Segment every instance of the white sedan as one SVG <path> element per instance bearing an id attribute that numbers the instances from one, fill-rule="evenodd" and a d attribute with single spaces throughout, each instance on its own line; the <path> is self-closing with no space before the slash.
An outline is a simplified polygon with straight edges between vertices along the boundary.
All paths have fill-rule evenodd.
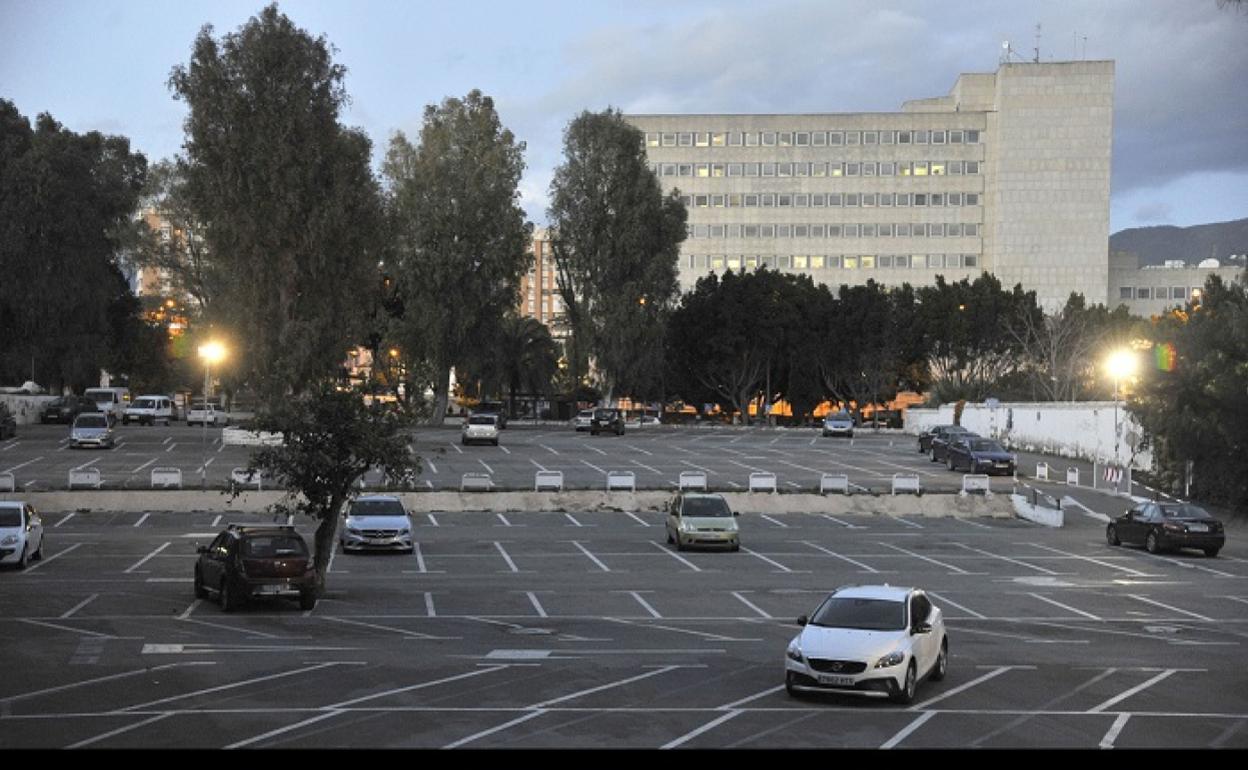
<path id="1" fill-rule="evenodd" d="M 229 425 L 229 415 L 218 405 L 210 401 L 206 406 L 201 402 L 190 407 L 187 412 L 186 425 L 199 424 L 210 424 L 214 427 L 221 425 Z"/>
<path id="2" fill-rule="evenodd" d="M 30 504 L 18 501 L 0 501 L 0 564 L 15 564 L 18 569 L 24 569 L 29 561 L 38 561 L 42 559 L 43 551 L 43 528 L 40 516 Z"/>
<path id="3" fill-rule="evenodd" d="M 946 677 L 948 661 L 948 642 L 941 610 L 933 605 L 922 590 L 885 586 L 846 586 L 833 592 L 818 607 L 811 618 L 803 616 L 797 620 L 804 630 L 790 642 L 786 654 L 786 689 L 792 697 L 803 691 L 856 691 L 884 693 L 896 702 L 906 704 L 913 700 L 918 682 L 925 678 L 938 681 Z"/>
<path id="4" fill-rule="evenodd" d="M 499 419 L 497 415 L 489 414 L 474 414 L 467 419 L 462 428 L 461 443 L 465 445 L 477 442 L 491 443 L 495 446 L 499 446 Z"/>

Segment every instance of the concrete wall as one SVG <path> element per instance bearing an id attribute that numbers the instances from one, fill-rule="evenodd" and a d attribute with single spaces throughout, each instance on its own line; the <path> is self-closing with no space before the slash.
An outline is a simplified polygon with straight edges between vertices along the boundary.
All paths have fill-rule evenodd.
<path id="1" fill-rule="evenodd" d="M 1115 426 L 1118 431 L 1118 451 L 1116 465 L 1130 462 L 1135 469 L 1152 468 L 1152 451 L 1138 451 L 1138 444 L 1143 434 L 1142 430 L 1121 404 L 1118 405 L 1116 422 L 1114 401 L 1062 403 L 1002 403 L 995 407 L 967 403 L 959 424 L 979 434 L 1000 439 L 1016 450 L 1049 454 L 1092 461 L 1109 462 L 1115 460 Z M 927 427 L 953 423 L 955 405 L 948 404 L 936 409 L 908 409 L 906 415 L 905 432 L 916 435 Z"/>

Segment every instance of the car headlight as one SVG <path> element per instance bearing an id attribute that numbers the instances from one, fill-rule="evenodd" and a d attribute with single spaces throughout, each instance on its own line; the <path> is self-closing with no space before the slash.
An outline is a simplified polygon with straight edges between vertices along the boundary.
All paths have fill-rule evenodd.
<path id="1" fill-rule="evenodd" d="M 696 529 L 692 523 L 683 519 L 680 524 L 680 531 L 686 533 L 696 532 Z"/>
<path id="2" fill-rule="evenodd" d="M 786 656 L 790 659 L 796 662 L 802 662 L 804 658 L 800 647 L 796 639 L 787 647 Z"/>
<path id="3" fill-rule="evenodd" d="M 0 545 L 10 546 L 11 545 L 16 545 L 18 542 L 18 537 L 15 535 L 7 535 L 1 542 L 0 540 Z"/>
<path id="4" fill-rule="evenodd" d="M 874 667 L 878 669 L 883 668 L 887 668 L 899 665 L 905 661 L 905 653 L 901 651 L 896 651 L 878 660 Z"/>
<path id="5" fill-rule="evenodd" d="M 346 531 L 349 535 L 356 536 L 360 536 L 361 532 L 354 528 L 348 527 Z"/>

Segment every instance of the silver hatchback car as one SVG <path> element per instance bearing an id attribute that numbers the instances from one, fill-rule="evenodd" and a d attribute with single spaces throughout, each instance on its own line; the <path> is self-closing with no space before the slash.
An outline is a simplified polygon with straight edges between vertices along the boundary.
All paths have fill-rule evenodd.
<path id="1" fill-rule="evenodd" d="M 72 448 L 89 446 L 113 448 L 115 443 L 113 431 L 110 426 L 108 416 L 103 413 L 82 413 L 76 417 L 72 427 L 70 436 Z"/>
<path id="2" fill-rule="evenodd" d="M 371 495 L 361 497 L 352 502 L 343 522 L 340 537 L 340 544 L 344 553 L 367 550 L 414 552 L 411 522 L 407 511 L 399 498 L 391 496 Z"/>

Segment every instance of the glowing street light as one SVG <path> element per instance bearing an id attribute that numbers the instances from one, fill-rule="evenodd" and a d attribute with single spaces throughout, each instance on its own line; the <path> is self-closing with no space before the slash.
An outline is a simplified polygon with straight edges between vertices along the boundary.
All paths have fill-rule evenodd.
<path id="1" fill-rule="evenodd" d="M 227 352 L 223 344 L 217 341 L 211 341 L 198 347 L 198 354 L 205 364 L 205 376 L 203 396 L 203 404 L 204 408 L 202 437 L 201 441 L 204 461 L 201 470 L 201 488 L 206 488 L 206 468 L 208 463 L 206 438 L 207 430 L 207 422 L 208 400 L 210 385 L 210 374 L 211 366 L 224 360 Z"/>
<path id="2" fill-rule="evenodd" d="M 1138 357 L 1133 351 L 1126 349 L 1119 349 L 1110 354 L 1105 363 L 1106 371 L 1113 380 L 1114 384 L 1115 445 L 1114 452 L 1114 461 L 1119 462 L 1119 449 L 1121 432 L 1119 418 L 1119 397 L 1120 384 L 1122 380 L 1134 376 L 1138 370 Z"/>

